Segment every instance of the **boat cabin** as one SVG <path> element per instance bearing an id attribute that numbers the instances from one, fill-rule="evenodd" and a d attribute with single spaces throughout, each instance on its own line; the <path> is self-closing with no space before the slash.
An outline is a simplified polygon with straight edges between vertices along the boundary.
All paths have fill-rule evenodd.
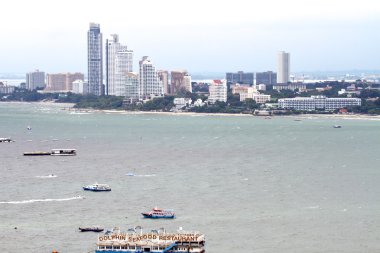
<path id="1" fill-rule="evenodd" d="M 76 149 L 52 149 L 51 151 L 51 155 L 76 155 Z"/>

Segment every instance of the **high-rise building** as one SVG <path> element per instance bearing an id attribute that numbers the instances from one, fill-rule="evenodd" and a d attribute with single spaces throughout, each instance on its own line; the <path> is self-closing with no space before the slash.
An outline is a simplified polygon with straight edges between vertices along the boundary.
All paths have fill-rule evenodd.
<path id="1" fill-rule="evenodd" d="M 289 82 L 290 68 L 290 54 L 283 51 L 282 51 L 278 53 L 278 64 L 277 79 L 277 83 L 287 83 Z"/>
<path id="2" fill-rule="evenodd" d="M 118 34 L 112 34 L 110 38 L 106 40 L 106 84 L 105 91 L 106 95 L 125 96 L 126 89 L 125 89 L 127 74 L 128 73 L 133 71 L 133 51 L 128 50 L 126 45 L 120 44 Z"/>
<path id="3" fill-rule="evenodd" d="M 27 73 L 26 76 L 26 89 L 30 90 L 34 90 L 38 88 L 44 88 L 45 86 L 45 72 L 42 72 L 37 69 L 33 72 Z"/>
<path id="4" fill-rule="evenodd" d="M 273 85 L 277 83 L 277 75 L 275 72 L 269 71 L 265 71 L 267 72 L 257 72 L 256 75 L 256 83 L 257 85 L 262 84 L 269 85 Z"/>
<path id="5" fill-rule="evenodd" d="M 181 91 L 184 90 L 190 91 L 190 92 L 192 91 L 188 89 L 189 87 L 186 87 L 185 80 L 185 76 L 189 76 L 186 70 L 174 70 L 172 71 L 171 72 L 171 85 L 170 90 L 171 88 L 171 94 L 176 94 Z M 191 78 L 190 80 L 190 87 L 191 89 Z"/>
<path id="6" fill-rule="evenodd" d="M 157 73 L 160 80 L 162 82 L 164 94 L 170 94 L 169 79 L 169 75 L 168 71 L 164 70 L 158 70 Z"/>
<path id="7" fill-rule="evenodd" d="M 235 73 L 230 72 L 226 73 L 226 78 L 227 84 L 234 84 L 236 83 L 253 85 L 254 83 L 254 73 L 252 72 L 247 72 L 239 71 Z"/>
<path id="8" fill-rule="evenodd" d="M 74 80 L 76 81 L 72 82 L 72 92 L 78 94 L 86 94 L 86 93 L 88 90 L 87 86 L 88 84 L 82 80 Z"/>
<path id="9" fill-rule="evenodd" d="M 159 79 L 154 65 L 152 61 L 147 57 L 149 56 L 144 56 L 139 62 L 139 69 L 140 91 L 140 98 L 145 99 L 159 96 L 163 96 L 163 88 L 162 83 Z"/>
<path id="10" fill-rule="evenodd" d="M 98 95 L 98 96 L 103 94 L 103 68 L 102 45 L 102 34 L 100 31 L 100 25 L 95 23 L 90 23 L 90 27 L 87 36 L 88 58 L 88 93 L 91 94 Z"/>
<path id="11" fill-rule="evenodd" d="M 130 99 L 131 101 L 135 100 L 135 101 L 140 99 L 140 95 L 139 76 L 137 73 L 133 72 L 128 72 L 126 78 L 125 93 L 125 97 L 126 99 Z"/>
<path id="12" fill-rule="evenodd" d="M 191 82 L 192 80 L 190 75 L 185 75 L 184 78 L 184 86 L 187 92 L 188 91 L 192 93 L 192 84 Z"/>

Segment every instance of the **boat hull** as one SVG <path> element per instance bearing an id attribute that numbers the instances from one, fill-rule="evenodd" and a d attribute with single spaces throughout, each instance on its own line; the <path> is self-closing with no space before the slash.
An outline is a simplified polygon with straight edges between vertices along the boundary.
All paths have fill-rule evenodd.
<path id="1" fill-rule="evenodd" d="M 174 213 L 173 215 L 155 215 L 142 213 L 142 216 L 143 214 L 144 218 L 157 219 L 171 219 L 175 218 L 175 217 Z"/>
<path id="2" fill-rule="evenodd" d="M 94 189 L 83 187 L 84 190 L 89 191 L 99 192 L 106 191 L 111 191 L 111 189 Z"/>
<path id="3" fill-rule="evenodd" d="M 25 156 L 40 156 L 51 155 L 51 153 L 49 152 L 26 152 L 22 154 Z"/>

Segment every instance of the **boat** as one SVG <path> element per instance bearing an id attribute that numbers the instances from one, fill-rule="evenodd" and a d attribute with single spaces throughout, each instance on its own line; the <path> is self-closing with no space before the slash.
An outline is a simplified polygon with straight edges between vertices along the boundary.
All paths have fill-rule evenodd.
<path id="1" fill-rule="evenodd" d="M 84 186 L 83 189 L 89 191 L 93 191 L 97 192 L 102 191 L 111 191 L 111 189 L 109 185 L 105 184 L 101 184 L 95 183 L 96 184 Z"/>
<path id="2" fill-rule="evenodd" d="M 15 141 L 9 138 L 0 138 L 0 142 L 6 142 L 11 143 L 9 142 L 13 142 Z"/>
<path id="3" fill-rule="evenodd" d="M 93 226 L 91 227 L 79 227 L 79 230 L 82 232 L 100 232 L 104 231 L 104 228 L 103 228 L 99 226 Z"/>
<path id="4" fill-rule="evenodd" d="M 31 130 L 31 127 L 29 126 L 27 126 L 27 130 Z"/>
<path id="5" fill-rule="evenodd" d="M 168 233 L 164 230 L 153 230 L 144 234 L 141 228 L 138 234 L 134 229 L 128 229 L 128 232 L 120 232 L 120 230 L 114 230 L 109 233 L 105 233 L 98 236 L 96 253 L 140 253 L 144 252 L 163 253 L 167 252 L 174 253 L 205 253 L 205 235 L 198 232 L 178 230 L 176 233 Z"/>
<path id="6" fill-rule="evenodd" d="M 51 155 L 54 156 L 72 156 L 76 155 L 76 149 L 52 149 L 51 151 Z"/>
<path id="7" fill-rule="evenodd" d="M 332 127 L 337 128 L 341 128 L 343 126 L 339 125 L 335 125 Z"/>
<path id="8" fill-rule="evenodd" d="M 51 155 L 51 152 L 37 151 L 33 151 L 35 152 L 24 152 L 23 155 L 26 156 L 40 156 Z"/>
<path id="9" fill-rule="evenodd" d="M 155 219 L 160 218 L 166 218 L 170 219 L 175 218 L 175 214 L 173 210 L 168 210 L 160 209 L 156 207 L 151 210 L 152 211 L 142 213 L 142 214 L 144 217 L 145 218 L 151 218 Z"/>
<path id="10" fill-rule="evenodd" d="M 23 152 L 24 156 L 40 156 L 44 155 L 59 156 L 75 156 L 76 154 L 76 149 L 53 149 L 49 152 L 42 151 L 28 152 Z"/>

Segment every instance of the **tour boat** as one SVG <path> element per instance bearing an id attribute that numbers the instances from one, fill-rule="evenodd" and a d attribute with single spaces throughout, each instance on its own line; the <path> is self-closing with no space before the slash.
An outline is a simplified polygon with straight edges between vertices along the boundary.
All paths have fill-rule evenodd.
<path id="1" fill-rule="evenodd" d="M 165 231 L 157 230 L 153 230 L 150 232 L 144 234 L 142 230 L 138 233 L 133 229 L 129 229 L 127 233 L 123 233 L 118 230 L 98 235 L 97 248 L 94 253 L 140 253 L 144 252 L 161 253 L 169 252 L 172 253 L 205 253 L 205 235 L 198 232 L 194 232 L 178 230 L 176 233 L 168 233 Z"/>
<path id="2" fill-rule="evenodd" d="M 151 218 L 155 219 L 160 218 L 167 218 L 172 219 L 170 218 L 175 218 L 175 214 L 173 210 L 169 210 L 159 209 L 156 207 L 151 210 L 152 211 L 142 213 L 142 214 L 144 217 L 145 218 Z"/>
<path id="3" fill-rule="evenodd" d="M 102 191 L 111 191 L 111 189 L 109 185 L 105 184 L 101 184 L 95 183 L 96 184 L 84 186 L 83 188 L 84 190 L 97 192 Z"/>

